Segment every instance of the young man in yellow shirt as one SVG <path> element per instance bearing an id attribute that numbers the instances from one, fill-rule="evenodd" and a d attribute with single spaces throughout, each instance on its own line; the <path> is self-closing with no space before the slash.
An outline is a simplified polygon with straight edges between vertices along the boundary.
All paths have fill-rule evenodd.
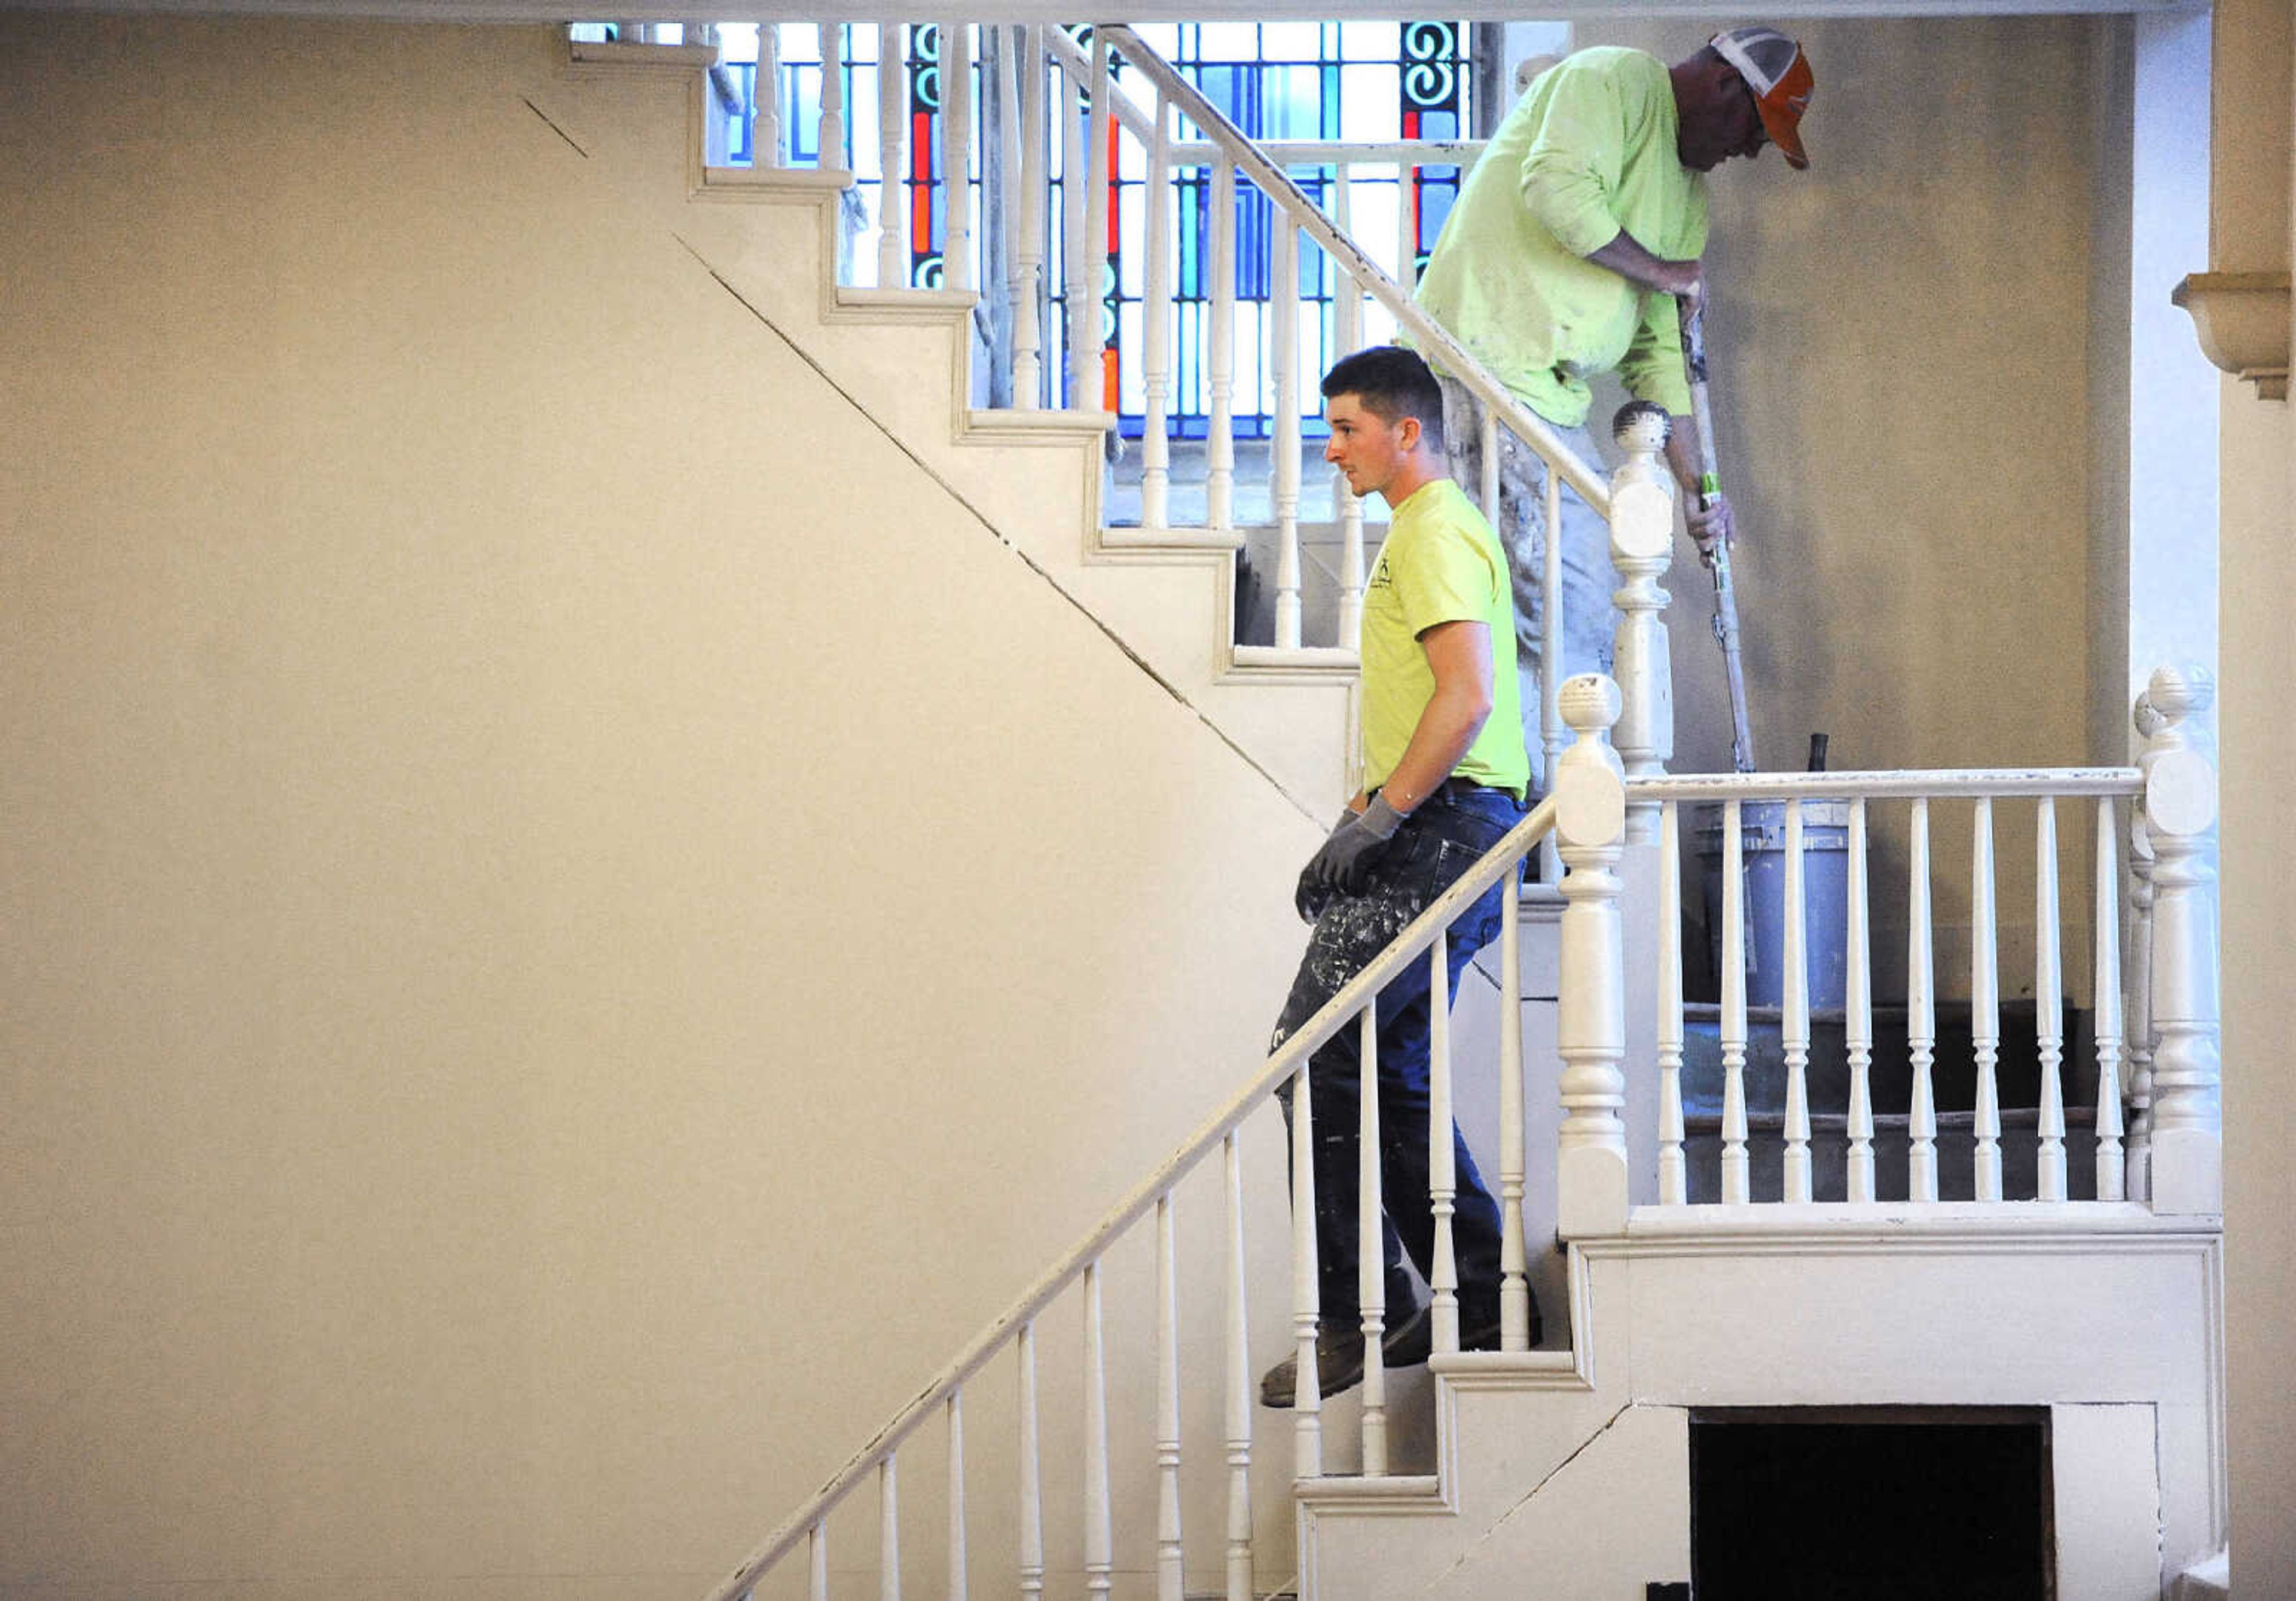
<path id="1" fill-rule="evenodd" d="M 1488 522 L 1445 470 L 1441 393 L 1425 362 L 1409 349 L 1384 346 L 1338 362 L 1322 382 L 1332 437 L 1324 453 L 1357 495 L 1380 495 L 1393 516 L 1366 587 L 1361 630 L 1361 717 L 1366 783 L 1299 878 L 1295 906 L 1314 931 L 1274 1035 L 1280 1046 L 1525 816 L 1529 768 L 1521 732 L 1512 603 L 1505 556 Z M 1423 960 L 1408 965 L 1377 1001 L 1385 1279 L 1384 1366 L 1410 1366 L 1429 1355 L 1430 1316 L 1416 1300 L 1405 1260 L 1431 1279 L 1434 1227 L 1429 1193 L 1429 972 Z M 1324 1395 L 1360 1382 L 1366 1349 L 1357 1293 L 1359 1050 L 1352 1028 L 1318 1049 L 1310 1063 L 1321 1321 L 1316 1369 Z M 1499 1333 L 1500 1214 L 1455 1125 L 1456 1193 L 1453 1226 L 1463 1349 L 1495 1349 Z M 1497 932 L 1503 896 L 1516 886 L 1508 874 L 1451 927 L 1447 1007 L 1464 966 Z M 1287 1359 L 1262 1380 L 1266 1405 L 1292 1404 L 1296 1367 Z"/>

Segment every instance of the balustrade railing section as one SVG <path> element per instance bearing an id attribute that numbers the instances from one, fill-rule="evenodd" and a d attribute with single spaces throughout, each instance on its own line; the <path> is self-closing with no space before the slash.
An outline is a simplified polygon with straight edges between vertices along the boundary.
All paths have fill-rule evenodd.
<path id="1" fill-rule="evenodd" d="M 2163 669 L 2137 704 L 2146 747 L 2138 768 L 1758 775 L 1638 779 L 1630 784 L 1631 809 L 1658 816 L 1659 966 L 1656 998 L 1660 1203 L 1681 1207 L 1702 1191 L 1731 1206 L 1753 1203 L 1756 1157 L 1778 1176 L 1777 1200 L 1805 1203 L 1817 1200 L 1811 1103 L 1813 974 L 1840 971 L 1839 1018 L 1846 1069 L 1841 1198 L 1853 1203 L 1940 1201 L 1939 901 L 1935 847 L 1943 828 L 1961 827 L 1967 842 L 1970 1198 L 1977 1202 L 2069 1202 L 2068 1096 L 2094 1109 L 2092 1197 L 2100 1202 L 2142 1201 L 2166 1213 L 2221 1210 L 2212 850 L 2214 776 L 2188 731 L 2212 693 L 2205 678 Z M 1716 944 L 1721 1090 L 1716 1174 L 1693 1172 L 1685 1097 L 1682 860 L 1686 806 L 1719 813 L 1707 832 L 1719 863 Z M 2026 805 L 2032 812 L 2031 997 L 2034 1089 L 2030 1188 L 2012 1195 L 2005 1184 L 2003 922 L 1997 900 L 1997 814 Z M 1879 808 L 1898 806 L 1906 816 L 1903 1146 L 1883 1152 L 1874 1096 L 1876 967 L 1871 825 Z M 1762 967 L 1749 908 L 1776 907 L 1775 1041 L 1784 1070 L 1776 1149 L 1763 1152 L 1750 1116 L 1750 971 Z M 2063 930 L 2084 900 L 2088 912 L 2091 1063 L 2070 1060 L 2065 1030 L 2068 967 Z M 2090 811 L 2093 858 L 2068 896 L 2059 836 L 2079 807 Z M 1750 838 L 1784 882 L 1775 902 L 1750 894 Z M 1829 858 L 1842 864 L 1839 896 L 1813 889 L 1810 863 Z M 1819 810 L 1836 836 L 1823 858 L 1809 849 Z M 1876 1181 L 1885 1154 L 1905 1188 L 1885 1195 Z M 1812 914 L 1822 907 L 1841 922 L 1822 927 Z M 1764 843 L 1782 827 L 1782 851 Z"/>

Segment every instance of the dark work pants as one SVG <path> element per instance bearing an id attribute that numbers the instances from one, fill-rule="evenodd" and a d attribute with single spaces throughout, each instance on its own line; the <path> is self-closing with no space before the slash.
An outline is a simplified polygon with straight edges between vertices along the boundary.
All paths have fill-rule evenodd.
<path id="1" fill-rule="evenodd" d="M 1452 783 L 1420 805 L 1385 847 L 1364 895 L 1337 897 L 1322 908 L 1271 1043 L 1278 1047 L 1374 959 L 1398 933 L 1523 817 L 1526 807 L 1504 792 Z M 1377 1037 L 1387 1328 L 1393 1331 L 1416 1304 L 1404 1258 L 1431 1277 L 1435 1224 L 1430 1201 L 1430 963 L 1424 953 L 1407 965 L 1379 996 Z M 1321 1318 L 1325 1330 L 1357 1328 L 1358 1146 L 1361 1082 L 1359 1024 L 1350 1022 L 1312 1055 L 1310 1071 Z M 1500 1279 L 1501 1215 L 1454 1122 L 1452 1129 L 1456 1183 L 1453 1229 L 1463 1332 L 1496 1325 Z M 1507 874 L 1450 927 L 1445 1006 L 1455 998 L 1461 970 L 1498 933 L 1503 896 L 1516 882 Z M 1289 1123 L 1293 1086 L 1279 1089 Z"/>

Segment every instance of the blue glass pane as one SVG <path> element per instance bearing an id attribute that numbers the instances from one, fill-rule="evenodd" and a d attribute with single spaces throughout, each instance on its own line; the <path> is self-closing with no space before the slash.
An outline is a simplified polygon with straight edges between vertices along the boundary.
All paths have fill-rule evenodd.
<path id="1" fill-rule="evenodd" d="M 1268 70 L 1274 104 L 1267 137 L 1280 140 L 1312 140 L 1322 136 L 1322 72 L 1314 65 L 1275 67 Z"/>

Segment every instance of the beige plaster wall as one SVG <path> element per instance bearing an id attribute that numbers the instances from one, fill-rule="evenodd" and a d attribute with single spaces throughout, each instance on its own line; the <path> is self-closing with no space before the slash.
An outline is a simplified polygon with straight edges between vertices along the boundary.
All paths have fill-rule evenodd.
<path id="1" fill-rule="evenodd" d="M 2252 387 L 2226 378 L 2222 397 L 2222 891 L 2227 1425 L 2234 1593 L 2242 1596 L 2296 1593 L 2296 1249 L 2287 1226 L 2296 1198 L 2288 1154 L 2296 1133 L 2284 1067 L 2296 1028 L 2296 973 L 2284 923 L 2296 887 L 2296 854 L 2289 844 L 2287 798 L 2296 782 L 2296 731 L 2292 731 L 2287 696 L 2296 669 L 2284 595 L 2296 578 L 2296 422 L 2287 403 L 2259 400 Z M 2217 129 L 2241 129 L 2239 153 L 2213 185 L 2211 268 L 2248 269 L 2268 263 L 2276 242 L 2256 230 L 2258 219 L 2277 217 L 2284 230 L 2296 209 L 2296 140 L 2289 133 L 2296 91 L 2287 8 L 2243 4 L 2218 9 Z"/>
<path id="2" fill-rule="evenodd" d="M 1300 939 L 1290 878 L 1318 832 L 721 290 L 670 235 L 619 206 L 526 102 L 554 70 L 550 33 L 43 18 L 0 16 L 0 1596 L 685 1597 L 741 1555 L 1256 1063 Z M 1075 1566 L 1074 1310 L 1046 1320 L 1054 1567 Z M 937 1443 L 910 1459 L 912 1582 L 929 1585 L 940 1540 Z M 1257 1254 L 1280 1246 L 1282 1158 L 1265 1117 L 1247 1131 Z M 1012 1416 L 996 1379 L 976 1396 L 970 1441 L 988 1486 L 1010 1483 Z M 1114 1342 L 1136 1357 L 1151 1327 L 1138 1249 L 1111 1264 Z M 1135 1367 L 1116 1424 L 1136 1501 L 1149 1453 Z M 1286 1563 L 1282 1449 L 1262 1449 L 1267 1562 Z M 865 1498 L 837 1565 L 869 1564 L 875 1509 Z M 1190 1405 L 1191 1449 L 1215 1461 L 1216 1400 Z M 1183 1230 L 1204 1255 L 1218 1192 L 1196 1190 Z M 980 1562 L 1008 1561 L 1007 1524 L 979 1511 Z M 1210 1294 L 1193 1294 L 1192 1352 L 1216 1351 Z M 1256 1310 L 1256 1359 L 1283 1344 L 1274 1298 Z"/>
<path id="3" fill-rule="evenodd" d="M 2296 737 L 2292 737 L 2286 699 L 2296 665 L 2281 594 L 2296 575 L 2289 496 L 2296 490 L 2296 437 L 2285 402 L 2259 402 L 2249 387 L 2227 378 L 2223 402 L 2223 661 L 2221 718 L 2224 792 L 2221 854 L 2226 1161 L 2227 1405 L 2235 1594 L 2296 1594 L 2296 1408 L 2288 1378 L 2296 1347 L 2290 1332 L 2296 1304 L 2296 1255 L 2285 1224 L 2296 1203 L 2287 1154 L 2296 1135 L 2284 1067 L 2296 1030 L 2296 983 L 2285 928 L 2286 907 L 2296 896 L 2296 858 L 2287 842 L 2287 797 L 2296 784 Z"/>
<path id="4" fill-rule="evenodd" d="M 2127 85 L 2112 76 L 2120 22 L 2110 18 L 2000 17 L 1793 21 L 1817 77 L 1806 131 L 1813 167 L 1796 173 L 1774 153 L 1727 163 L 1711 179 L 1710 354 L 1720 470 L 1742 531 L 1735 559 L 1751 718 L 1762 768 L 1800 769 L 1813 732 L 1827 732 L 1835 769 L 2080 763 L 2092 758 L 2086 706 L 2093 670 L 2120 679 L 2119 661 L 2093 664 L 2090 629 L 2093 252 L 2126 247 L 2127 201 L 2100 198 L 2099 185 L 2117 178 L 2108 119 L 2127 115 Z M 1677 716 L 1676 772 L 1728 771 L 1730 721 L 1720 658 L 1710 634 L 1712 588 L 1686 540 L 1679 540 L 1669 588 Z M 2017 805 L 1997 816 L 2004 996 L 2031 993 L 2032 809 Z M 1938 981 L 1947 994 L 1967 993 L 1968 808 L 1935 815 Z M 1898 806 L 1875 809 L 1876 982 L 1902 995 L 1906 822 Z M 1673 62 L 1702 45 L 1714 25 L 1680 18 L 1660 22 L 1585 21 L 1577 42 L 1632 44 Z M 2070 870 L 2089 861 L 2087 827 L 2060 818 L 2061 858 Z M 2097 308 L 2125 335 L 2125 298 Z M 2065 948 L 2086 949 L 2075 916 Z"/>

